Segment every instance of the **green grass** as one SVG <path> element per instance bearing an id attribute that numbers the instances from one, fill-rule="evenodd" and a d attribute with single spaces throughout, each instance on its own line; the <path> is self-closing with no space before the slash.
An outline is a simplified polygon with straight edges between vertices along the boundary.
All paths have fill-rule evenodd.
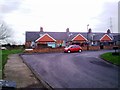
<path id="1" fill-rule="evenodd" d="M 13 54 L 15 54 L 23 52 L 23 50 L 19 49 L 14 49 L 16 50 L 12 49 L 14 50 L 2 50 L 2 63 L 4 66 L 7 61 L 8 57 L 8 55 Z"/>
<path id="2" fill-rule="evenodd" d="M 11 50 L 0 50 L 0 80 L 2 76 L 1 76 L 3 72 L 4 67 L 7 62 L 8 58 L 8 55 L 13 54 L 22 53 L 24 51 L 21 49 L 15 49 Z"/>
<path id="3" fill-rule="evenodd" d="M 102 57 L 103 59 L 112 63 L 116 65 L 119 65 L 120 67 L 120 62 L 119 57 L 120 59 L 120 52 L 119 55 L 112 55 L 112 52 L 107 52 L 109 53 L 105 53 L 101 55 L 101 59 Z"/>

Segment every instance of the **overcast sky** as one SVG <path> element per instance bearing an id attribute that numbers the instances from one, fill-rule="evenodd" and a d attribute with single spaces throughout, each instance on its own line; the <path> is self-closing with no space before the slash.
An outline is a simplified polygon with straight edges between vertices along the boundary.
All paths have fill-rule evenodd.
<path id="1" fill-rule="evenodd" d="M 111 17 L 112 32 L 118 32 L 118 1 L 120 0 L 0 0 L 0 19 L 4 20 L 7 23 L 9 27 L 13 29 L 14 33 L 13 35 L 15 40 L 20 43 L 23 43 L 25 39 L 25 34 L 24 36 L 25 31 L 39 31 L 40 26 L 42 26 L 45 32 L 46 31 L 50 31 L 54 32 L 55 31 L 60 32 L 62 31 L 63 32 L 67 29 L 65 28 L 70 28 L 70 31 L 73 32 L 87 32 L 87 24 L 89 24 L 89 28 L 91 28 L 93 32 L 106 32 L 107 29 L 110 28 L 110 19 Z"/>

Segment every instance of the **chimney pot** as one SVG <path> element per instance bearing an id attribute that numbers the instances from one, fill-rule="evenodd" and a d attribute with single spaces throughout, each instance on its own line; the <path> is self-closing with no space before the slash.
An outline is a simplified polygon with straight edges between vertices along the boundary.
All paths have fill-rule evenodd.
<path id="1" fill-rule="evenodd" d="M 69 32 L 69 28 L 68 29 L 67 27 L 66 32 Z"/>
<path id="2" fill-rule="evenodd" d="M 43 27 L 40 27 L 40 32 L 43 32 Z"/>
<path id="3" fill-rule="evenodd" d="M 92 29 L 90 27 L 88 30 L 88 33 L 91 33 L 92 31 Z"/>
<path id="4" fill-rule="evenodd" d="M 109 28 L 107 31 L 107 34 L 110 34 L 111 32 Z"/>

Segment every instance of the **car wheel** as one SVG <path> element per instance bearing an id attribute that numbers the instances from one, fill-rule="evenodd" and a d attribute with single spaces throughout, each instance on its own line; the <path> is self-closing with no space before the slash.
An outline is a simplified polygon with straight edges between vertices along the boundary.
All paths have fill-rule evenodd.
<path id="1" fill-rule="evenodd" d="M 82 51 L 83 50 L 79 50 L 80 54 Z"/>
<path id="2" fill-rule="evenodd" d="M 72 51 L 68 50 L 68 54 L 69 53 Z"/>

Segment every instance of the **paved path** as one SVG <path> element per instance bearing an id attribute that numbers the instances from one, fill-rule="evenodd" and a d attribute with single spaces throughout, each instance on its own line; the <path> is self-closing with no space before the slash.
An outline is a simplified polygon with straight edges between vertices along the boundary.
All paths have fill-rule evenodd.
<path id="1" fill-rule="evenodd" d="M 40 54 L 22 55 L 23 58 L 26 63 L 34 70 L 35 74 L 37 74 L 38 78 L 41 77 L 42 77 L 42 79 L 48 83 L 54 88 L 117 88 L 118 86 L 118 67 L 108 63 L 105 61 L 99 58 L 99 55 L 106 52 L 110 52 L 105 50 L 103 51 L 85 51 L 81 53 L 58 53 Z"/>
<path id="2" fill-rule="evenodd" d="M 29 69 L 26 65 L 26 63 L 25 65 L 21 59 L 18 54 L 13 54 L 9 56 L 9 59 L 6 65 L 5 66 L 5 70 L 4 71 L 5 75 L 4 80 L 6 80 L 15 81 L 17 85 L 17 88 L 43 88 L 43 86 L 34 76 L 34 75 Z"/>

